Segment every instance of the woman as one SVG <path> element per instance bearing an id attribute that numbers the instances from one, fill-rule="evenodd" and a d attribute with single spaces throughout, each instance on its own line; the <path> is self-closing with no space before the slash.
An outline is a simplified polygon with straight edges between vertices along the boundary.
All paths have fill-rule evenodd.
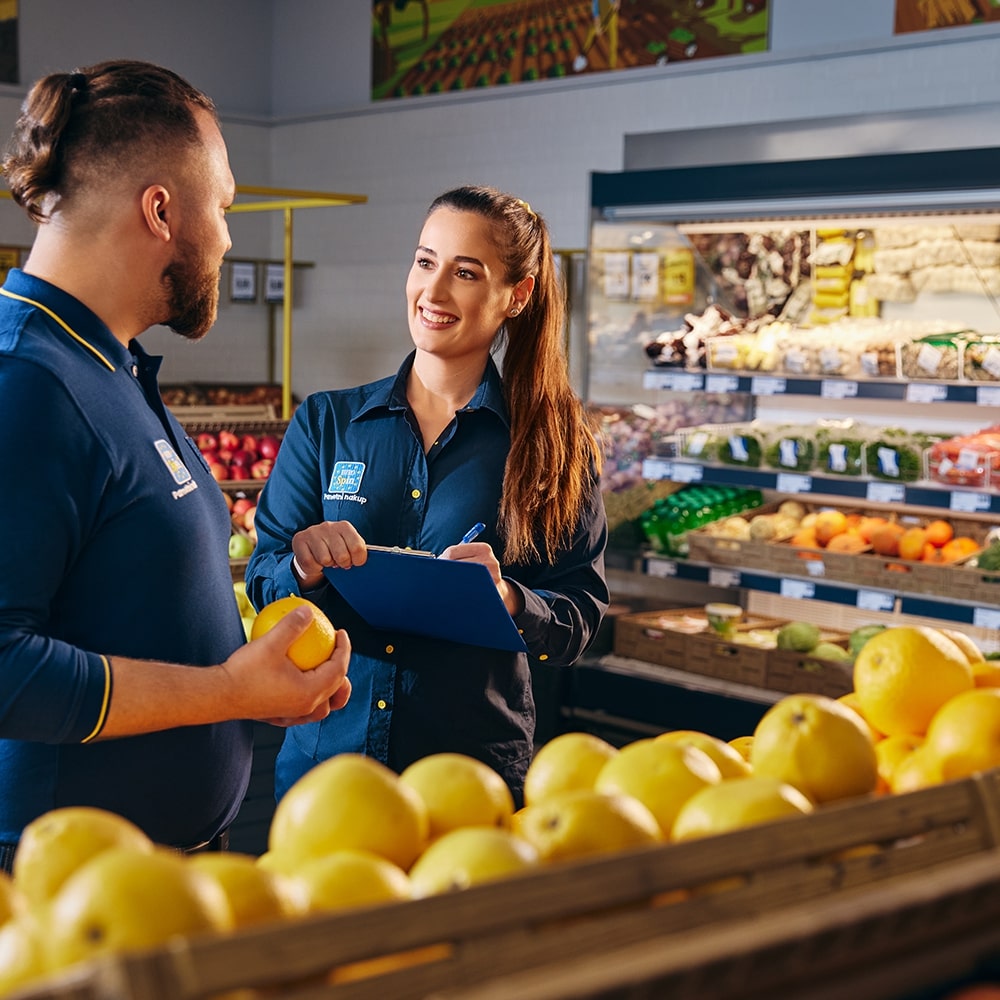
<path id="1" fill-rule="evenodd" d="M 418 549 L 486 566 L 532 657 L 553 666 L 572 665 L 593 638 L 609 601 L 603 566 L 607 527 L 598 481 L 601 451 L 585 412 L 569 385 L 563 348 L 564 304 L 545 223 L 526 203 L 489 187 L 463 187 L 439 196 L 429 208 L 405 287 L 413 350 L 394 376 L 357 388 L 312 394 L 296 411 L 257 507 L 258 544 L 247 569 L 247 591 L 257 608 L 292 591 L 310 598 L 352 636 L 352 698 L 331 725 L 307 725 L 286 736 L 275 767 L 277 798 L 310 767 L 336 753 L 355 751 L 377 758 L 397 771 L 431 753 L 447 751 L 469 754 L 488 763 L 504 777 L 518 802 L 532 752 L 535 712 L 526 654 L 373 630 L 356 615 L 335 589 L 336 574 L 365 563 L 368 544 Z M 485 527 L 474 541 L 464 542 L 463 533 L 479 521 Z M 502 377 L 490 355 L 503 347 Z"/>

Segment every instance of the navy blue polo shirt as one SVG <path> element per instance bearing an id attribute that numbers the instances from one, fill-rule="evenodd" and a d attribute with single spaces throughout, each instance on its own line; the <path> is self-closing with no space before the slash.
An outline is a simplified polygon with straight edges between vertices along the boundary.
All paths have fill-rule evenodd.
<path id="1" fill-rule="evenodd" d="M 505 546 L 496 524 L 511 433 L 498 370 L 490 361 L 479 388 L 426 454 L 419 429 L 406 400 L 405 387 L 413 359 L 412 352 L 396 375 L 361 387 L 313 394 L 298 407 L 261 496 L 255 521 L 259 541 L 247 569 L 248 592 L 256 607 L 300 590 L 291 568 L 291 539 L 296 532 L 322 521 L 350 520 L 367 543 L 441 552 L 480 520 L 488 526 L 479 537 L 501 555 Z M 466 753 L 490 763 L 518 794 L 532 753 L 535 714 L 527 655 L 369 629 L 330 584 L 308 594 L 351 637 L 353 654 L 349 670 L 353 692 L 348 705 L 322 722 L 289 729 L 277 762 L 277 797 L 306 770 L 333 754 L 351 751 L 373 756 L 398 771 L 422 756 L 445 751 Z M 523 592 L 525 608 L 515 619 L 531 655 L 553 666 L 571 665 L 591 642 L 610 601 L 604 575 L 606 518 L 595 475 L 588 503 L 567 550 L 551 565 L 541 562 L 503 568 L 504 577 Z"/>
<path id="2" fill-rule="evenodd" d="M 220 663 L 245 641 L 228 566 L 229 518 L 224 499 L 193 442 L 162 403 L 156 381 L 161 358 L 148 356 L 134 340 L 127 350 L 86 306 L 55 286 L 14 269 L 0 292 L 0 450 L 4 468 L 0 502 L 4 562 L 0 589 L 0 841 L 14 842 L 27 822 L 51 808 L 84 804 L 110 809 L 134 821 L 158 842 L 186 847 L 212 837 L 234 819 L 249 779 L 252 728 L 245 722 L 200 726 L 97 742 L 114 688 L 109 658 L 119 656 L 200 666 Z"/>

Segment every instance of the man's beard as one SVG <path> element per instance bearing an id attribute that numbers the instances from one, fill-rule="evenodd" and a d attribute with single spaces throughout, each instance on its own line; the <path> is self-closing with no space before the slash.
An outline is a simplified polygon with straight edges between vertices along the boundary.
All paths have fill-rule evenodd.
<path id="1" fill-rule="evenodd" d="M 169 318 L 162 323 L 184 338 L 194 341 L 201 339 L 211 328 L 217 318 L 220 272 L 206 266 L 190 246 L 182 247 L 179 257 L 164 269 L 163 278 L 168 294 Z"/>

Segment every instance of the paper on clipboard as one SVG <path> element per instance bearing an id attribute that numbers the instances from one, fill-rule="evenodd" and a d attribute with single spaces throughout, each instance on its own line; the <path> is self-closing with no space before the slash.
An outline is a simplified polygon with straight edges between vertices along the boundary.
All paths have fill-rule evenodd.
<path id="1" fill-rule="evenodd" d="M 503 602 L 488 569 L 480 563 L 428 557 L 428 553 L 369 546 L 366 564 L 348 569 L 328 568 L 324 572 L 330 583 L 370 627 L 479 646 L 526 653 L 527 648 Z"/>

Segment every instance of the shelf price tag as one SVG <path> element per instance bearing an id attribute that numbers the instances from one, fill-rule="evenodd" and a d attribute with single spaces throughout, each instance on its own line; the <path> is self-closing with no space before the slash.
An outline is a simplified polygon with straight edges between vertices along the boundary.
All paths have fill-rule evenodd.
<path id="1" fill-rule="evenodd" d="M 686 483 L 699 482 L 703 479 L 704 469 L 701 465 L 692 463 L 678 462 L 674 462 L 672 466 L 672 470 L 670 478 L 675 482 L 681 482 Z"/>
<path id="2" fill-rule="evenodd" d="M 891 503 L 903 503 L 905 496 L 905 488 L 903 484 L 883 482 L 870 482 L 866 490 L 866 497 L 870 502 Z"/>
<path id="3" fill-rule="evenodd" d="M 923 383 L 912 383 L 907 385 L 905 395 L 906 401 L 920 403 L 932 403 L 946 400 L 948 396 L 948 387 L 944 385 L 939 385 Z"/>
<path id="4" fill-rule="evenodd" d="M 750 390 L 752 395 L 781 395 L 785 393 L 788 381 L 784 378 L 771 376 L 756 376 L 751 379 L 751 388 Z"/>
<path id="5" fill-rule="evenodd" d="M 643 460 L 642 465 L 642 475 L 644 479 L 651 480 L 670 480 L 673 476 L 673 462 L 661 458 L 651 457 Z"/>
<path id="6" fill-rule="evenodd" d="M 895 595 L 886 592 L 870 590 L 858 590 L 856 600 L 856 606 L 859 610 L 876 611 L 893 611 L 895 607 Z"/>
<path id="7" fill-rule="evenodd" d="M 812 477 L 800 474 L 784 473 L 777 473 L 775 487 L 779 492 L 788 493 L 807 493 L 812 492 Z"/>
<path id="8" fill-rule="evenodd" d="M 739 571 L 719 568 L 710 568 L 708 576 L 708 583 L 713 586 L 725 588 L 736 588 L 740 586 L 741 578 Z"/>
<path id="9" fill-rule="evenodd" d="M 983 406 L 995 407 L 1000 406 L 1000 387 L 992 386 L 981 386 L 976 388 L 976 405 Z"/>
<path id="10" fill-rule="evenodd" d="M 973 625 L 979 627 L 987 629 L 1000 629 L 1000 609 L 975 607 L 973 611 Z"/>
<path id="11" fill-rule="evenodd" d="M 820 559 L 811 560 L 804 561 L 804 566 L 809 577 L 825 577 L 825 563 Z"/>
<path id="12" fill-rule="evenodd" d="M 646 560 L 646 571 L 649 576 L 661 578 L 669 578 L 677 576 L 678 568 L 676 561 L 653 557 Z"/>
<path id="13" fill-rule="evenodd" d="M 723 393 L 736 392 L 739 387 L 740 381 L 738 376 L 730 375 L 724 375 L 710 374 L 705 376 L 705 391 L 713 393 Z"/>
<path id="14" fill-rule="evenodd" d="M 679 392 L 696 391 L 700 390 L 704 383 L 704 376 L 698 373 L 676 372 L 665 372 L 653 371 L 644 373 L 643 384 L 645 389 L 655 390 L 659 389 Z"/>
<path id="15" fill-rule="evenodd" d="M 809 599 L 813 598 L 815 593 L 815 586 L 812 582 L 792 579 L 782 579 L 780 586 L 780 596 L 792 598 Z"/>
<path id="16" fill-rule="evenodd" d="M 950 497 L 949 507 L 951 511 L 970 512 L 989 511 L 991 506 L 991 495 L 968 491 L 953 491 Z"/>
<path id="17" fill-rule="evenodd" d="M 838 399 L 854 397 L 858 396 L 858 382 L 851 380 L 823 380 L 821 384 L 820 394 L 822 398 L 829 398 Z"/>

